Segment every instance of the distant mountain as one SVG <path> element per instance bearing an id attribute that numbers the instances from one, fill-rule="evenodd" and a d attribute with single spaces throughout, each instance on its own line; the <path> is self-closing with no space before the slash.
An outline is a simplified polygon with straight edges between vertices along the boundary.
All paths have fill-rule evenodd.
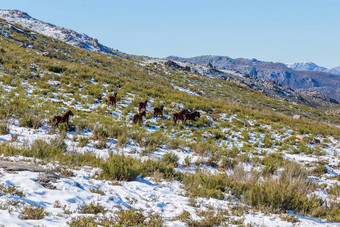
<path id="1" fill-rule="evenodd" d="M 287 67 L 293 70 L 300 71 L 317 71 L 330 73 L 338 75 L 340 75 L 340 66 L 330 69 L 320 66 L 319 66 L 312 62 L 303 62 L 301 63 L 289 63 L 285 64 Z"/>
<path id="2" fill-rule="evenodd" d="M 231 70 L 259 78 L 260 79 L 268 79 L 273 80 L 279 83 L 283 86 L 289 87 L 295 90 L 306 91 L 316 91 L 321 93 L 338 101 L 340 101 L 340 76 L 326 72 L 312 71 L 296 71 L 287 67 L 284 63 L 279 63 L 259 61 L 255 59 L 251 59 L 239 58 L 235 59 L 225 56 L 214 56 L 209 55 L 205 56 L 201 56 L 189 58 L 184 58 L 173 56 L 166 57 L 166 59 L 197 64 L 210 64 L 218 69 Z"/>
<path id="3" fill-rule="evenodd" d="M 97 39 L 90 37 L 85 34 L 76 32 L 70 29 L 67 29 L 48 23 L 33 18 L 26 13 L 18 10 L 0 10 L 0 18 L 4 19 L 11 23 L 15 24 L 19 24 L 25 28 L 27 28 L 36 32 L 65 42 L 71 45 L 76 47 L 98 52 L 110 54 L 120 56 L 125 55 L 125 54 L 113 49 L 103 45 L 99 43 Z"/>
<path id="4" fill-rule="evenodd" d="M 312 62 L 304 62 L 300 63 L 289 63 L 285 64 L 287 67 L 293 70 L 300 71 L 319 71 L 323 72 L 327 70 L 327 68 L 319 66 Z"/>

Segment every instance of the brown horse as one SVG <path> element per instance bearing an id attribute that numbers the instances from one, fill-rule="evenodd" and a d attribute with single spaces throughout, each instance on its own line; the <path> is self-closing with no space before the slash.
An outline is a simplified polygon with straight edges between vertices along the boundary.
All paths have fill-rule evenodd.
<path id="1" fill-rule="evenodd" d="M 52 120 L 52 121 L 56 124 L 54 125 L 58 127 L 59 123 L 64 123 L 66 122 L 68 126 L 69 124 L 69 118 L 70 116 L 74 116 L 74 115 L 71 110 L 69 110 L 63 115 L 61 116 L 57 115 L 59 116 L 54 116 Z"/>
<path id="2" fill-rule="evenodd" d="M 176 125 L 177 121 L 182 121 L 182 123 L 184 119 L 184 115 L 188 113 L 190 113 L 190 111 L 186 110 L 182 110 L 182 111 L 174 113 L 173 116 L 173 120 Z"/>
<path id="3" fill-rule="evenodd" d="M 142 111 L 141 113 L 136 113 L 133 117 L 133 123 L 142 123 L 143 119 L 143 116 L 146 116 L 146 111 Z"/>
<path id="4" fill-rule="evenodd" d="M 164 105 L 159 106 L 161 107 L 155 107 L 154 110 L 154 117 L 161 116 L 159 117 L 163 117 L 163 113 Z"/>
<path id="5" fill-rule="evenodd" d="M 117 94 L 115 91 L 114 95 L 109 95 L 108 98 L 108 105 L 110 105 L 110 104 L 115 106 L 116 108 L 116 100 Z"/>
<path id="6" fill-rule="evenodd" d="M 146 109 L 146 108 L 148 101 L 149 100 L 146 100 L 139 102 L 138 107 L 138 109 L 140 113 L 142 109 Z"/>
<path id="7" fill-rule="evenodd" d="M 184 123 L 188 120 L 192 122 L 194 121 L 196 117 L 200 118 L 200 112 L 196 111 L 194 112 L 190 112 L 185 114 L 184 117 Z"/>

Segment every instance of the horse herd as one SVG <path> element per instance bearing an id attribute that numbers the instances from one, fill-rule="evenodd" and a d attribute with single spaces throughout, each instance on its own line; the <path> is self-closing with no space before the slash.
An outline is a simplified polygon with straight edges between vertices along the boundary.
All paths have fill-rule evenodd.
<path id="1" fill-rule="evenodd" d="M 200 112 L 197 111 L 191 112 L 188 110 L 181 110 L 183 111 L 173 113 L 173 120 L 175 124 L 180 121 L 185 124 L 187 120 L 193 122 L 196 118 L 196 117 L 200 118 Z M 143 117 L 147 116 L 146 115 L 146 108 L 149 100 L 145 100 L 138 103 L 138 113 L 137 113 L 133 116 L 132 121 L 134 123 L 143 123 Z M 58 127 L 59 123 L 65 123 L 69 124 L 69 117 L 74 115 L 71 110 L 68 110 L 64 115 L 60 116 L 54 116 L 52 120 L 53 124 Z M 161 107 L 154 107 L 153 112 L 153 117 L 157 118 L 158 117 L 163 117 L 163 113 L 164 105 L 159 106 Z M 114 105 L 116 108 L 117 97 L 117 93 L 112 94 L 114 95 L 109 95 L 107 100 L 107 104 L 110 105 Z"/>

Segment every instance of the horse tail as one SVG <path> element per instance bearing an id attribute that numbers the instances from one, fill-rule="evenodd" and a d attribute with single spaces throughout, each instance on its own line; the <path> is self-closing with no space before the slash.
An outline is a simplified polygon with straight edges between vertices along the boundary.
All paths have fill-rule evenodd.
<path id="1" fill-rule="evenodd" d="M 139 114 L 138 116 L 137 114 L 133 116 L 133 123 L 136 123 L 138 119 Z"/>
<path id="2" fill-rule="evenodd" d="M 176 125 L 177 120 L 176 113 L 174 113 L 173 116 L 173 120 Z"/>
<path id="3" fill-rule="evenodd" d="M 55 116 L 52 118 L 52 122 L 56 123 L 56 121 L 57 117 Z"/>

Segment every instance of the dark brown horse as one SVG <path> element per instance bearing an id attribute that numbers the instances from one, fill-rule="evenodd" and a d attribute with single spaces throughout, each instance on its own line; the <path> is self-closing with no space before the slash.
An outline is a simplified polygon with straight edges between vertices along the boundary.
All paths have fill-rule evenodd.
<path id="1" fill-rule="evenodd" d="M 133 117 L 133 123 L 142 123 L 143 119 L 143 116 L 146 116 L 146 111 L 144 110 L 140 113 L 136 113 Z"/>
<path id="2" fill-rule="evenodd" d="M 148 101 L 149 100 L 146 100 L 139 102 L 138 107 L 138 109 L 140 113 L 142 109 L 146 109 L 146 108 Z"/>
<path id="3" fill-rule="evenodd" d="M 117 94 L 115 91 L 114 95 L 109 95 L 108 98 L 108 105 L 110 105 L 110 104 L 115 106 L 116 108 L 116 100 Z"/>
<path id="4" fill-rule="evenodd" d="M 163 117 L 163 113 L 164 105 L 159 106 L 161 107 L 155 107 L 154 110 L 154 117 L 161 116 L 159 117 Z"/>
<path id="5" fill-rule="evenodd" d="M 200 118 L 200 112 L 196 111 L 194 112 L 190 112 L 185 114 L 184 117 L 184 123 L 188 120 L 192 122 L 193 121 L 194 121 L 196 117 Z"/>
<path id="6" fill-rule="evenodd" d="M 188 113 L 190 113 L 190 111 L 188 110 L 182 110 L 182 111 L 174 113 L 173 116 L 173 120 L 175 124 L 179 121 L 182 121 L 182 123 L 184 119 L 184 115 Z"/>
<path id="7" fill-rule="evenodd" d="M 57 115 L 59 116 L 54 116 L 52 120 L 52 121 L 56 124 L 54 125 L 58 127 L 59 123 L 64 123 L 66 122 L 68 126 L 69 124 L 69 118 L 70 116 L 74 116 L 74 115 L 71 110 L 69 110 L 63 115 L 61 116 Z"/>

